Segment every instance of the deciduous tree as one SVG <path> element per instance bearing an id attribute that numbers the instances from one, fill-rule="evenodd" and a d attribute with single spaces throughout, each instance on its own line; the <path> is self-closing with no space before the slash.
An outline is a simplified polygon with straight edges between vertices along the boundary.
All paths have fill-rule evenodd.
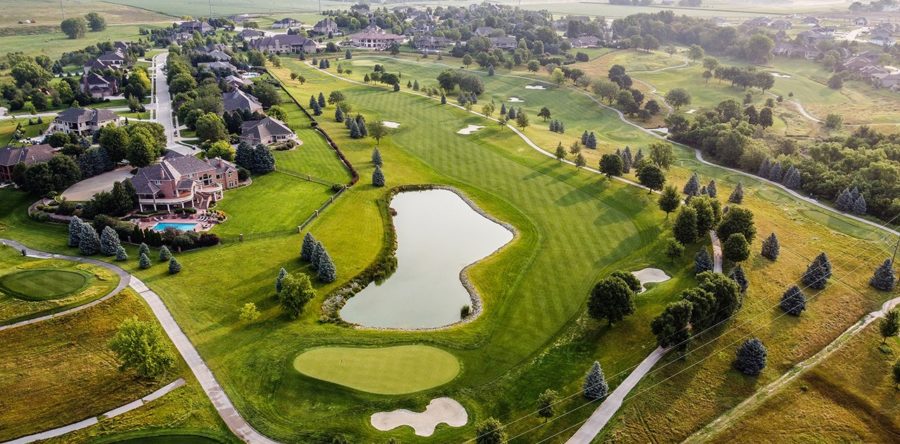
<path id="1" fill-rule="evenodd" d="M 633 292 L 625 281 L 616 277 L 608 277 L 598 282 L 593 289 L 588 304 L 588 314 L 595 319 L 606 319 L 610 326 L 634 312 L 635 307 L 633 300 Z"/>
<path id="2" fill-rule="evenodd" d="M 119 370 L 124 371 L 132 369 L 142 378 L 155 378 L 163 375 L 175 364 L 175 358 L 165 341 L 156 324 L 151 321 L 140 321 L 136 316 L 126 320 L 118 327 L 118 331 L 109 343 L 109 347 L 115 354 L 120 363 Z"/>
<path id="3" fill-rule="evenodd" d="M 278 293 L 279 301 L 283 309 L 290 319 L 297 319 L 302 311 L 307 302 L 314 298 L 316 294 L 308 275 L 301 273 L 289 274 L 282 280 L 282 291 Z"/>

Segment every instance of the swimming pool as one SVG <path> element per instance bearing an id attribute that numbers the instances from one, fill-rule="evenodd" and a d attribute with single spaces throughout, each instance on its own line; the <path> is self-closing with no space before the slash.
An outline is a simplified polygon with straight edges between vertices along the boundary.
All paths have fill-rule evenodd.
<path id="1" fill-rule="evenodd" d="M 176 223 L 160 222 L 153 226 L 152 230 L 160 232 L 164 231 L 168 228 L 173 228 L 180 231 L 195 231 L 196 223 Z"/>

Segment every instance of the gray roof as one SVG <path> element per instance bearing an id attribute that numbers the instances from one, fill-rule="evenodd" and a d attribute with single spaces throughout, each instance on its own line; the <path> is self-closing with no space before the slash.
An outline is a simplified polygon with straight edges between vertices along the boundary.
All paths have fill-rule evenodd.
<path id="1" fill-rule="evenodd" d="M 225 112 L 230 112 L 238 110 L 248 110 L 251 112 L 259 111 L 263 108 L 257 98 L 239 89 L 236 89 L 231 92 L 223 93 L 223 103 Z"/>
<path id="2" fill-rule="evenodd" d="M 36 145 L 19 148 L 6 147 L 0 151 L 0 166 L 13 166 L 22 163 L 29 165 L 48 161 L 54 154 L 54 148 L 49 145 Z"/>
<path id="3" fill-rule="evenodd" d="M 293 132 L 282 122 L 276 119 L 269 117 L 263 118 L 265 119 L 244 122 L 241 128 L 242 137 L 250 138 L 261 141 L 267 139 L 272 136 L 283 135 L 293 135 Z"/>
<path id="4" fill-rule="evenodd" d="M 98 60 L 106 62 L 107 61 L 125 61 L 125 57 L 118 51 L 107 51 L 100 55 L 97 59 Z"/>
<path id="5" fill-rule="evenodd" d="M 216 61 L 218 62 L 199 63 L 198 66 L 199 67 L 211 70 L 218 70 L 236 72 L 238 71 L 237 67 L 228 62 Z"/>
<path id="6" fill-rule="evenodd" d="M 56 119 L 61 122 L 72 123 L 87 123 L 98 124 L 118 119 L 119 117 L 115 112 L 105 109 L 69 108 L 59 113 Z"/>

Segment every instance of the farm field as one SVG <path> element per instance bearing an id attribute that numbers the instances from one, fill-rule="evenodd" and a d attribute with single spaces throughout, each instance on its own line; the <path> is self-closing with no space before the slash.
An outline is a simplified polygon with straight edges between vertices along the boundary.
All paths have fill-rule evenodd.
<path id="1" fill-rule="evenodd" d="M 17 35 L 0 37 L 0 53 L 4 54 L 11 51 L 21 51 L 32 56 L 45 55 L 53 59 L 57 59 L 64 53 L 82 49 L 93 44 L 100 42 L 123 40 L 124 41 L 134 41 L 140 39 L 139 28 L 150 28 L 166 26 L 168 22 L 143 25 L 117 25 L 111 24 L 103 31 L 86 33 L 84 38 L 71 40 L 64 33 L 57 31 L 32 35 Z"/>
<path id="2" fill-rule="evenodd" d="M 61 12 L 65 13 L 66 18 L 78 15 L 82 16 L 90 12 L 97 12 L 104 16 L 109 24 L 145 24 L 172 20 L 171 16 L 149 11 L 142 7 L 133 7 L 97 0 L 65 0 L 62 4 L 57 0 L 4 0 L 2 3 L 4 7 L 4 13 L 0 20 L 0 28 L 9 28 L 25 30 L 36 27 L 53 26 L 58 27 L 62 19 Z M 25 25 L 18 23 L 25 20 L 33 20 L 37 23 Z M 59 9 L 63 6 L 63 11 Z"/>

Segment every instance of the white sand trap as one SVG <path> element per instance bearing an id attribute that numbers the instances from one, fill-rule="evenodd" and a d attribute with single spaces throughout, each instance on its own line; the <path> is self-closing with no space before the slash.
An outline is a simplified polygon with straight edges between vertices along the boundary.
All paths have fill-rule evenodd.
<path id="1" fill-rule="evenodd" d="M 400 124 L 401 123 L 390 121 L 384 121 L 382 122 L 385 127 L 393 129 L 399 128 Z"/>
<path id="2" fill-rule="evenodd" d="M 508 100 L 508 102 L 517 103 L 524 102 L 524 100 L 520 98 L 516 97 L 510 97 Z"/>
<path id="3" fill-rule="evenodd" d="M 525 89 L 536 90 L 545 90 L 546 88 L 542 85 L 527 85 L 526 84 Z"/>
<path id="4" fill-rule="evenodd" d="M 791 75 L 783 74 L 781 73 L 771 72 L 772 76 L 780 78 L 791 78 Z"/>
<path id="5" fill-rule="evenodd" d="M 647 291 L 643 284 L 650 283 L 654 283 L 665 282 L 671 278 L 662 270 L 654 268 L 645 268 L 631 273 L 641 282 L 642 292 Z"/>
<path id="6" fill-rule="evenodd" d="M 371 425 L 381 431 L 387 431 L 402 426 L 409 426 L 413 428 L 416 435 L 426 437 L 431 436 L 438 424 L 444 423 L 452 427 L 463 427 L 468 421 L 467 413 L 462 405 L 453 399 L 446 397 L 442 397 L 431 400 L 424 412 L 418 413 L 404 409 L 400 409 L 389 412 L 379 412 L 371 415 Z"/>
<path id="7" fill-rule="evenodd" d="M 686 110 L 686 114 L 692 114 L 696 112 L 696 109 L 691 109 L 687 111 Z"/>
<path id="8" fill-rule="evenodd" d="M 481 129 L 485 127 L 484 126 L 474 125 L 470 125 L 458 131 L 457 130 L 457 134 L 468 135 Z"/>

